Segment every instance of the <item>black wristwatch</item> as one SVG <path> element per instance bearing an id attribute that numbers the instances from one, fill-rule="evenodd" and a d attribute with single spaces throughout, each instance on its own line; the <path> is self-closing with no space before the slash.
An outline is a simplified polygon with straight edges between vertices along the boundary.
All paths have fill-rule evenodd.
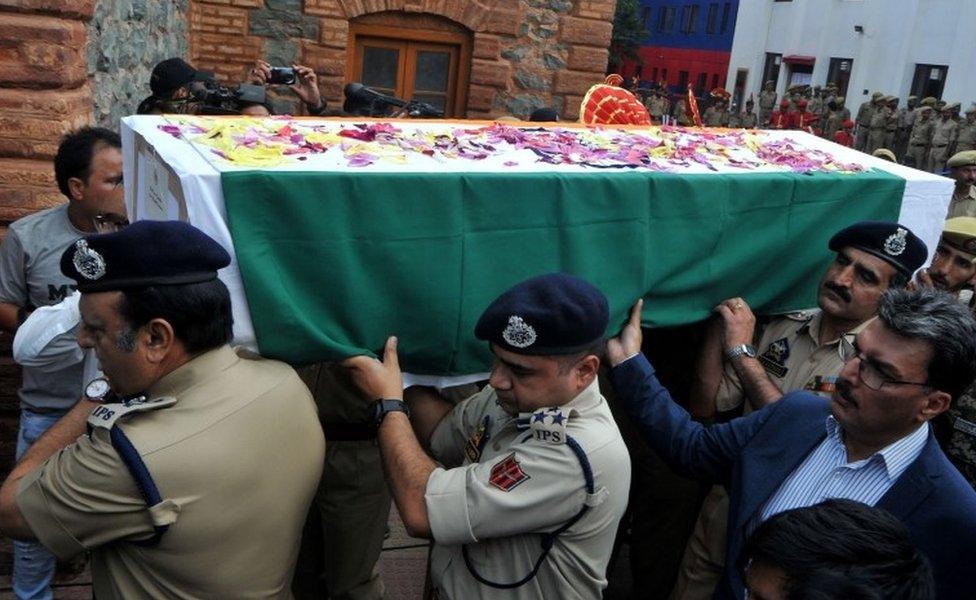
<path id="1" fill-rule="evenodd" d="M 408 406 L 404 401 L 396 399 L 380 399 L 374 402 L 373 425 L 378 428 L 387 414 L 398 411 L 410 416 L 410 411 Z"/>

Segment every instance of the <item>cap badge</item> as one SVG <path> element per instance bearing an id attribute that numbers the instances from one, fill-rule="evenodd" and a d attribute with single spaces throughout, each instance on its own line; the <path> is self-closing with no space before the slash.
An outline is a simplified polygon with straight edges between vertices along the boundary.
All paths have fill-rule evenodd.
<path id="1" fill-rule="evenodd" d="M 106 264 L 104 258 L 96 251 L 90 248 L 85 240 L 77 240 L 75 246 L 76 250 L 73 257 L 73 264 L 76 270 L 85 278 L 91 280 L 96 280 L 105 275 Z"/>
<path id="2" fill-rule="evenodd" d="M 522 318 L 514 315 L 509 318 L 508 324 L 502 334 L 504 341 L 510 345 L 517 348 L 525 348 L 531 346 L 537 340 L 537 334 L 533 327 L 524 322 Z"/>
<path id="3" fill-rule="evenodd" d="M 894 234 L 891 235 L 885 240 L 883 248 L 888 255 L 894 256 L 898 256 L 903 253 L 907 246 L 906 238 L 907 230 L 899 227 Z"/>
<path id="4" fill-rule="evenodd" d="M 976 253 L 976 238 L 969 238 L 964 242 L 963 246 L 965 251 L 969 253 Z"/>

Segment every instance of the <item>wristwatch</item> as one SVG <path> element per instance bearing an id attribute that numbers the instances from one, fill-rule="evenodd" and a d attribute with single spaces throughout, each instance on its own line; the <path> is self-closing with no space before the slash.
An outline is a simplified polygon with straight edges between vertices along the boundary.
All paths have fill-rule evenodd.
<path id="1" fill-rule="evenodd" d="M 109 382 L 105 377 L 99 377 L 89 382 L 85 388 L 84 394 L 87 399 L 93 402 L 100 403 L 104 403 L 110 401 L 113 395 Z"/>
<path id="2" fill-rule="evenodd" d="M 728 360 L 732 360 L 740 356 L 745 356 L 751 358 L 757 358 L 757 350 L 754 346 L 746 344 L 741 344 L 728 349 L 725 354 Z"/>
<path id="3" fill-rule="evenodd" d="M 410 414 L 409 406 L 404 401 L 396 399 L 380 399 L 374 402 L 374 414 L 373 423 L 376 428 L 378 428 L 387 414 L 398 411 L 405 413 L 409 418 Z"/>

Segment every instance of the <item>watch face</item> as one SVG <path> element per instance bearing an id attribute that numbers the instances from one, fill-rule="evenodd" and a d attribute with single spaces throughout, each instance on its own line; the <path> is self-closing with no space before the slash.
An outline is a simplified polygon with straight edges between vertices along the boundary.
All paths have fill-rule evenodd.
<path id="1" fill-rule="evenodd" d="M 110 385 L 107 379 L 103 378 L 98 378 L 91 381 L 86 387 L 85 394 L 89 399 L 98 401 L 103 400 L 110 390 Z"/>

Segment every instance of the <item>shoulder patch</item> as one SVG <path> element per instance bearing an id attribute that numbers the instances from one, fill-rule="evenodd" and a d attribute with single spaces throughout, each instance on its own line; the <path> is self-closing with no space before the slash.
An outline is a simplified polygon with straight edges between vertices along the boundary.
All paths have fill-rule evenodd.
<path id="1" fill-rule="evenodd" d="M 568 415 L 563 412 L 558 406 L 545 409 L 541 409 L 534 412 L 530 418 L 530 427 L 534 438 L 540 441 L 555 444 L 564 444 L 566 441 L 566 426 L 568 419 Z"/>
<path id="2" fill-rule="evenodd" d="M 523 471 L 513 452 L 492 466 L 489 481 L 491 485 L 505 492 L 508 492 L 530 478 L 528 474 Z"/>
<path id="3" fill-rule="evenodd" d="M 164 396 L 149 400 L 141 399 L 118 403 L 108 403 L 97 406 L 88 417 L 87 422 L 89 426 L 107 429 L 111 429 L 120 418 L 134 413 L 150 411 L 168 407 L 177 403 L 176 397 Z"/>

